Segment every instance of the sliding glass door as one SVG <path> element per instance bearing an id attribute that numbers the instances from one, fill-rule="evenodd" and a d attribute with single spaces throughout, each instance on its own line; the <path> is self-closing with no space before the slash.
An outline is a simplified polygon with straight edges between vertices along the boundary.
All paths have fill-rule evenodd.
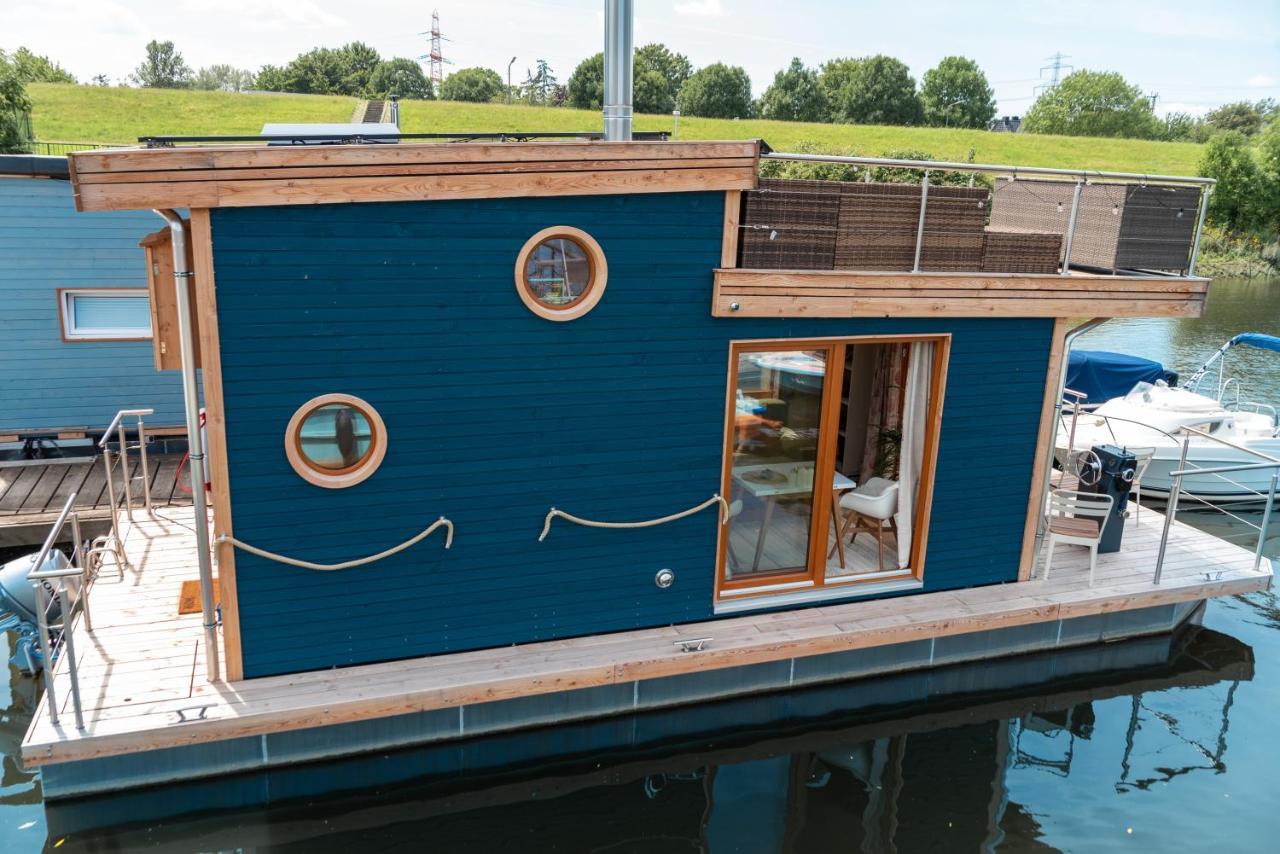
<path id="1" fill-rule="evenodd" d="M 723 494 L 728 496 L 730 521 L 722 537 L 719 596 L 734 596 L 919 574 L 922 561 L 924 510 L 931 487 L 949 337 L 941 336 L 735 342 L 730 353 L 730 393 Z"/>

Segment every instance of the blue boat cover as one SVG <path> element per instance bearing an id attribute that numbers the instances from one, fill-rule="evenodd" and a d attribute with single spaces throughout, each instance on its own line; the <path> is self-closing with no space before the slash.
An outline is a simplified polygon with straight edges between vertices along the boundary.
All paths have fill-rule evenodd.
<path id="1" fill-rule="evenodd" d="M 1280 352 L 1280 338 L 1260 333 L 1242 333 L 1235 336 L 1230 343 L 1235 344 L 1245 344 L 1259 348 Z"/>
<path id="2" fill-rule="evenodd" d="M 1163 380 L 1172 385 L 1177 383 L 1178 373 L 1164 369 L 1163 365 L 1156 361 L 1124 354 L 1104 351 L 1073 349 L 1070 353 L 1066 381 L 1067 388 L 1088 394 L 1085 403 L 1096 404 L 1127 394 L 1139 382 L 1153 382 Z"/>

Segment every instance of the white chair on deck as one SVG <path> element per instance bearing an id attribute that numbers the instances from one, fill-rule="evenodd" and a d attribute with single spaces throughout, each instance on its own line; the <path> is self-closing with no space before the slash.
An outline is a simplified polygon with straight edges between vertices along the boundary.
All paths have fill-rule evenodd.
<path id="1" fill-rule="evenodd" d="M 1049 579 L 1055 546 L 1059 543 L 1088 546 L 1090 553 L 1089 586 L 1092 586 L 1097 560 L 1097 550 L 1106 520 L 1112 511 L 1114 499 L 1108 495 L 1065 490 L 1054 490 L 1050 492 L 1047 522 L 1048 535 L 1043 580 Z"/>
<path id="2" fill-rule="evenodd" d="M 1152 447 L 1130 447 L 1126 449 L 1135 456 L 1135 475 L 1131 486 L 1132 496 L 1131 500 L 1134 505 L 1133 513 L 1136 526 L 1139 522 L 1141 491 L 1141 481 L 1154 456 L 1156 449 Z"/>

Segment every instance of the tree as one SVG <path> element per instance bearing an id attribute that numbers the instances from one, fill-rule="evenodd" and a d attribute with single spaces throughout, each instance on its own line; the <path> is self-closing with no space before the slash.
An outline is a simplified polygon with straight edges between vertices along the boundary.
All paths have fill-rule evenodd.
<path id="1" fill-rule="evenodd" d="M 272 65 L 264 65 L 259 70 L 256 76 L 255 87 L 259 90 L 271 92 L 287 92 L 285 68 Z"/>
<path id="2" fill-rule="evenodd" d="M 368 95 L 377 98 L 385 98 L 393 94 L 409 99 L 420 100 L 432 100 L 435 96 L 431 82 L 426 78 L 419 63 L 415 60 L 399 57 L 380 62 L 370 77 L 368 84 Z"/>
<path id="3" fill-rule="evenodd" d="M 376 50 L 361 42 L 351 42 L 338 49 L 337 58 L 341 71 L 341 79 L 336 89 L 336 93 L 362 97 L 368 95 L 370 80 L 375 70 L 381 62 L 381 58 Z"/>
<path id="4" fill-rule="evenodd" d="M 1022 129 L 1032 133 L 1046 133 L 1079 136 L 1120 137 L 1152 139 L 1160 135 L 1161 125 L 1154 115 L 1150 101 L 1137 86 L 1129 84 L 1118 72 L 1075 71 L 1039 97 L 1024 118 Z"/>
<path id="5" fill-rule="evenodd" d="M 192 71 L 186 64 L 181 54 L 177 52 L 172 41 L 160 42 L 152 39 L 146 46 L 146 59 L 134 70 L 133 81 L 139 86 L 151 88 L 188 88 L 192 79 Z"/>
<path id="6" fill-rule="evenodd" d="M 1264 227 L 1270 211 L 1271 201 L 1265 173 L 1254 158 L 1247 138 L 1241 131 L 1220 131 L 1209 140 L 1198 169 L 1202 175 L 1216 179 L 1217 183 L 1210 196 L 1208 214 L 1212 222 L 1235 230 L 1246 231 Z"/>
<path id="7" fill-rule="evenodd" d="M 104 73 L 98 73 L 93 76 L 91 80 L 92 85 L 100 87 L 106 87 L 110 86 L 110 78 Z"/>
<path id="8" fill-rule="evenodd" d="M 16 71 L 6 63 L 0 63 L 0 153 L 18 154 L 29 153 L 31 140 L 30 117 L 31 103 L 25 92 L 25 88 Z"/>
<path id="9" fill-rule="evenodd" d="M 240 92 L 254 88 L 255 76 L 251 71 L 224 64 L 216 64 L 201 69 L 195 73 L 192 85 L 194 89 L 213 91 Z"/>
<path id="10" fill-rule="evenodd" d="M 820 82 L 818 72 L 805 67 L 799 58 L 793 58 L 788 68 L 777 73 L 772 84 L 762 96 L 759 112 L 762 118 L 791 121 L 822 122 L 829 120 L 829 106 L 826 93 Z"/>
<path id="11" fill-rule="evenodd" d="M 8 66 L 18 81 L 24 84 L 29 82 L 76 83 L 76 78 L 57 63 L 45 56 L 35 54 L 25 47 L 19 47 L 11 55 L 0 48 L 0 66 Z"/>
<path id="12" fill-rule="evenodd" d="M 277 91 L 307 94 L 343 94 L 343 82 L 346 70 L 342 57 L 338 50 L 326 48 L 316 48 L 296 57 L 275 75 L 276 70 L 269 66 L 260 71 L 259 78 L 270 84 L 268 88 Z"/>
<path id="13" fill-rule="evenodd" d="M 688 115 L 716 118 L 749 118 L 752 112 L 752 103 L 749 77 L 743 68 L 716 63 L 700 69 L 692 74 L 680 90 L 678 101 L 681 112 Z"/>
<path id="14" fill-rule="evenodd" d="M 581 109 L 600 110 L 603 104 L 603 78 L 604 74 L 603 53 L 599 52 L 584 60 L 575 68 L 568 81 L 568 102 L 570 106 Z"/>
<path id="15" fill-rule="evenodd" d="M 535 70 L 526 72 L 526 78 L 521 87 L 521 98 L 530 104 L 535 105 L 546 106 L 555 104 L 558 87 L 558 82 L 548 62 L 544 59 L 536 59 Z"/>
<path id="16" fill-rule="evenodd" d="M 669 113 L 674 106 L 677 93 L 691 73 L 691 65 L 683 54 L 673 53 L 663 45 L 655 43 L 640 47 L 635 51 L 633 69 L 633 108 L 635 113 Z M 578 64 L 568 82 L 568 104 L 581 109 L 601 109 L 604 99 L 604 62 L 602 53 L 597 53 Z"/>
<path id="17" fill-rule="evenodd" d="M 1267 102 L 1261 101 L 1256 104 L 1248 101 L 1240 101 L 1223 105 L 1206 114 L 1205 122 L 1216 130 L 1238 131 L 1246 136 L 1253 136 L 1262 129 L 1264 118 L 1263 113 L 1267 106 Z"/>
<path id="18" fill-rule="evenodd" d="M 838 88 L 832 94 L 829 87 L 833 117 L 837 121 L 867 124 L 913 125 L 923 122 L 923 109 L 915 90 L 915 83 L 906 65 L 896 59 L 883 54 L 855 61 L 849 66 L 847 59 L 833 69 L 840 77 Z"/>
<path id="19" fill-rule="evenodd" d="M 478 67 L 462 68 L 443 80 L 439 97 L 444 100 L 475 102 L 486 102 L 496 99 L 504 90 L 504 85 L 498 73 L 490 69 Z"/>
<path id="20" fill-rule="evenodd" d="M 1164 141 L 1205 142 L 1210 130 L 1201 119 L 1184 112 L 1172 112 L 1165 116 L 1159 138 Z"/>
<path id="21" fill-rule="evenodd" d="M 926 72 L 922 78 L 920 95 L 926 123 L 935 126 L 949 126 L 971 128 L 988 128 L 996 113 L 996 105 L 993 91 L 985 75 L 973 60 L 958 56 L 947 56 L 936 67 Z"/>
<path id="22" fill-rule="evenodd" d="M 686 56 L 671 51 L 662 43 L 649 43 L 635 50 L 633 74 L 635 82 L 633 105 L 637 113 L 670 113 L 674 107 L 679 92 L 692 73 L 692 65 Z"/>

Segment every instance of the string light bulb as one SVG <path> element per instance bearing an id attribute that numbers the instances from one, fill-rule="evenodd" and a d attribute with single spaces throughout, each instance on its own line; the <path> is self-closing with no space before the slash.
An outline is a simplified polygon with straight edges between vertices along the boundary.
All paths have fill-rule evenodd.
<path id="1" fill-rule="evenodd" d="M 1113 204 L 1112 212 L 1112 215 L 1118 215 L 1119 213 L 1119 209 L 1118 204 Z"/>
<path id="2" fill-rule="evenodd" d="M 776 229 L 770 230 L 769 239 L 770 241 L 774 241 L 777 237 L 777 233 Z"/>
<path id="3" fill-rule="evenodd" d="M 1179 219 L 1183 218 L 1184 212 L 1185 211 L 1181 208 L 1180 207 L 1177 211 L 1176 215 Z"/>
<path id="4" fill-rule="evenodd" d="M 1063 204 L 1060 200 L 1056 205 L 1056 209 L 1059 213 L 1063 212 Z"/>

